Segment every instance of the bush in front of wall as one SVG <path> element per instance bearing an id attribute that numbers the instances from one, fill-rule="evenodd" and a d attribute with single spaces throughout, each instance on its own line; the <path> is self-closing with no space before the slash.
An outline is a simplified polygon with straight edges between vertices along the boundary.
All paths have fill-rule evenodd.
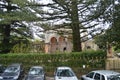
<path id="1" fill-rule="evenodd" d="M 26 53 L 30 52 L 30 49 L 31 45 L 30 44 L 26 44 L 21 42 L 21 43 L 14 45 L 12 49 L 11 48 L 11 53 Z"/>

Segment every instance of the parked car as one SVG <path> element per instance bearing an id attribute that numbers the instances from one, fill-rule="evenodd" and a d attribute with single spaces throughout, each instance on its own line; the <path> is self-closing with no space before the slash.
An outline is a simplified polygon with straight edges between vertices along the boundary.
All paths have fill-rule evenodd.
<path id="1" fill-rule="evenodd" d="M 1 63 L 0 66 L 0 75 L 4 72 L 5 68 Z"/>
<path id="2" fill-rule="evenodd" d="M 82 80 L 111 80 L 112 77 L 116 75 L 120 74 L 120 73 L 114 71 L 108 70 L 94 70 L 96 71 L 92 71 L 87 74 L 82 76 L 81 79 Z"/>
<path id="3" fill-rule="evenodd" d="M 120 75 L 115 75 L 117 76 L 113 76 L 110 80 L 120 80 Z"/>
<path id="4" fill-rule="evenodd" d="M 39 66 L 34 66 L 32 67 L 31 67 L 26 77 L 25 76 L 25 80 L 45 80 L 45 73 L 43 67 Z"/>
<path id="5" fill-rule="evenodd" d="M 75 74 L 71 68 L 69 67 L 57 67 L 54 74 L 54 80 L 78 80 L 77 76 Z"/>
<path id="6" fill-rule="evenodd" d="M 20 64 L 16 64 L 18 63 L 9 65 L 1 75 L 0 78 L 0 80 L 19 80 L 21 78 L 22 70 L 23 72 L 22 67 L 22 65 Z"/>

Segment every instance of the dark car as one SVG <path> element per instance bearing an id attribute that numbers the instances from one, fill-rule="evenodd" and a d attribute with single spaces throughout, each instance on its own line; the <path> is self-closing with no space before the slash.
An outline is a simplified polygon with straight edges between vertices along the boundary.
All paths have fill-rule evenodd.
<path id="1" fill-rule="evenodd" d="M 21 76 L 21 74 L 23 70 L 22 69 L 22 65 L 20 64 L 16 64 L 18 63 L 9 65 L 1 75 L 0 78 L 0 80 L 19 80 Z"/>
<path id="2" fill-rule="evenodd" d="M 35 66 L 31 67 L 25 79 L 26 80 L 45 80 L 45 73 L 43 67 L 39 66 Z"/>
<path id="3" fill-rule="evenodd" d="M 0 64 L 0 75 L 4 72 L 5 68 L 4 66 Z"/>

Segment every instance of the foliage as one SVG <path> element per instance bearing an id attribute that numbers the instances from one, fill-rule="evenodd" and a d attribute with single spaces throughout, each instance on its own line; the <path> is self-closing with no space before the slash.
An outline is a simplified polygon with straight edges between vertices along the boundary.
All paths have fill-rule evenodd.
<path id="1" fill-rule="evenodd" d="M 20 40 L 19 43 L 18 41 L 16 45 L 15 43 L 13 47 L 12 47 L 10 52 L 13 53 L 25 53 L 23 54 L 29 53 L 33 53 L 31 52 L 35 53 L 39 53 L 37 52 L 41 53 L 39 52 L 44 52 L 44 43 L 42 41 L 38 41 L 38 40 L 32 42 L 28 40 Z"/>
<path id="2" fill-rule="evenodd" d="M 44 44 L 45 46 L 44 41 L 36 40 L 31 42 L 30 41 L 31 49 L 29 52 L 31 52 L 36 53 L 34 52 L 39 53 L 44 52 Z"/>
<path id="3" fill-rule="evenodd" d="M 95 43 L 99 46 L 100 49 L 106 50 L 107 47 L 107 43 L 106 39 L 107 39 L 105 35 L 100 35 L 98 36 L 97 36 L 93 39 L 95 39 Z"/>
<path id="4" fill-rule="evenodd" d="M 110 26 L 109 29 L 108 29 L 104 32 L 105 33 L 98 36 L 96 36 L 95 40 L 96 38 L 96 43 L 102 48 L 106 49 L 106 48 L 107 43 L 112 44 L 112 46 L 116 47 L 115 48 L 115 50 L 120 49 L 120 38 L 118 37 L 120 33 L 120 22 L 119 24 L 120 16 L 120 12 L 119 14 L 120 8 L 120 3 L 119 2 L 115 4 L 115 2 L 114 1 L 116 0 L 114 0 L 111 4 L 112 8 L 111 6 L 110 10 L 107 10 L 110 12 L 111 16 L 111 18 L 110 16 L 108 20 L 108 18 L 106 19 L 109 24 L 110 22 Z"/>
<path id="5" fill-rule="evenodd" d="M 82 69 L 83 69 L 83 65 L 87 66 L 85 67 L 87 68 L 85 68 L 87 72 L 88 70 L 86 69 L 104 69 L 105 67 L 105 62 L 106 56 L 105 52 L 101 51 L 93 51 L 89 52 L 82 52 L 74 53 L 64 54 L 66 53 L 60 54 L 45 54 L 39 53 L 41 54 L 37 53 L 21 54 L 16 53 L 18 54 L 8 53 L 10 54 L 4 54 L 0 55 L 0 63 L 4 65 L 8 65 L 12 63 L 22 63 L 26 71 L 27 70 L 32 66 L 37 65 L 43 66 L 45 68 L 46 72 L 50 72 L 54 73 L 53 72 L 55 68 L 55 67 L 62 66 L 67 66 L 71 67 L 76 70 L 77 68 Z"/>
<path id="6" fill-rule="evenodd" d="M 38 20 L 38 17 L 35 16 L 37 15 L 33 13 L 28 6 L 28 3 L 30 3 L 26 0 L 1 0 L 0 3 L 0 35 L 1 33 L 0 37 L 2 37 L 0 44 L 1 44 L 0 48 L 0 52 L 6 53 L 10 51 L 10 50 L 14 44 L 14 40 L 16 43 L 15 39 L 18 38 L 16 39 L 20 38 L 18 39 L 22 38 L 27 39 L 32 37 L 30 29 L 30 27 L 27 27 L 24 23 L 23 25 L 23 20 L 24 22 L 27 21 L 25 22 L 29 21 L 33 21 Z M 7 44 L 7 48 L 6 46 Z"/>
<path id="7" fill-rule="evenodd" d="M 120 49 L 118 49 L 114 52 L 116 53 L 120 53 Z"/>
<path id="8" fill-rule="evenodd" d="M 31 47 L 28 43 L 26 44 L 21 42 L 21 43 L 14 45 L 10 52 L 15 53 L 27 53 L 31 50 L 30 46 Z"/>

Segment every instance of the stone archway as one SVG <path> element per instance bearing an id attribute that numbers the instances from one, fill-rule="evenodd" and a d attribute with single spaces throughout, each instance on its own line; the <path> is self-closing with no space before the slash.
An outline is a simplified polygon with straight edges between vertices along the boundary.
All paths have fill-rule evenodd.
<path id="1" fill-rule="evenodd" d="M 54 37 L 53 36 L 50 40 L 51 47 L 50 52 L 54 52 L 58 50 L 57 44 L 58 46 L 57 39 Z"/>

